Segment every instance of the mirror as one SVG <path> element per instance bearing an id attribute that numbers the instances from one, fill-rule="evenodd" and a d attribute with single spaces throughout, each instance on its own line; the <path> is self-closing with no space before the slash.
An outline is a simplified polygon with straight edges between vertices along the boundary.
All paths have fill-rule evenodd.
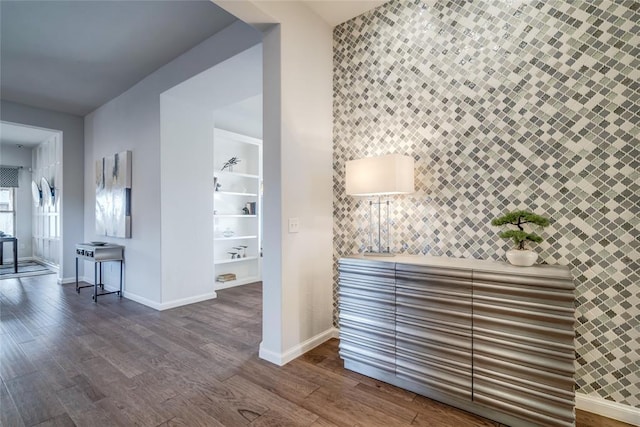
<path id="1" fill-rule="evenodd" d="M 54 202 L 55 192 L 53 187 L 51 186 L 46 178 L 42 177 L 41 180 L 41 186 L 42 200 L 43 206 L 53 206 Z"/>
<path id="2" fill-rule="evenodd" d="M 36 207 L 37 207 L 41 206 L 42 200 L 42 192 L 39 187 L 38 184 L 34 181 L 33 180 L 31 186 L 33 202 Z"/>

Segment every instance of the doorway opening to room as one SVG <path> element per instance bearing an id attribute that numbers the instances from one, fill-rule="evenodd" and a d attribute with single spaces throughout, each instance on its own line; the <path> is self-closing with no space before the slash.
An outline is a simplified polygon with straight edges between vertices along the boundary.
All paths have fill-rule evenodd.
<path id="1" fill-rule="evenodd" d="M 63 136 L 61 131 L 2 121 L 0 125 L 0 147 L 2 154 L 0 168 L 0 233 L 2 241 L 0 279 L 56 273 L 61 279 L 62 251 L 62 199 L 62 152 Z"/>
<path id="2" fill-rule="evenodd" d="M 263 197 L 262 133 L 263 119 L 262 78 L 262 45 L 258 44 L 164 92 L 161 96 L 161 155 L 162 261 L 163 277 L 162 294 L 163 304 L 171 306 L 183 301 L 194 302 L 215 298 L 238 304 L 237 316 L 247 319 L 243 336 L 252 343 L 261 339 L 262 303 L 262 227 Z M 221 312 L 219 322 L 226 322 L 230 313 Z"/>

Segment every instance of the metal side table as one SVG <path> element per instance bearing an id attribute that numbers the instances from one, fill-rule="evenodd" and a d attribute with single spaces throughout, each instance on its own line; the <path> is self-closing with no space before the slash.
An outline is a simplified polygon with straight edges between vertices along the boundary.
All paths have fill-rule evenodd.
<path id="1" fill-rule="evenodd" d="M 97 303 L 98 296 L 106 295 L 116 293 L 122 298 L 124 246 L 112 244 L 97 244 L 97 242 L 91 243 L 76 244 L 76 292 L 80 294 L 80 289 L 90 287 L 94 287 L 94 293 L 92 297 L 94 303 Z M 102 274 L 102 262 L 120 261 L 120 277 L 119 290 L 115 291 L 105 292 Z M 78 266 L 79 260 L 94 262 L 94 285 L 79 286 L 78 279 Z M 98 294 L 98 287 L 103 291 Z"/>

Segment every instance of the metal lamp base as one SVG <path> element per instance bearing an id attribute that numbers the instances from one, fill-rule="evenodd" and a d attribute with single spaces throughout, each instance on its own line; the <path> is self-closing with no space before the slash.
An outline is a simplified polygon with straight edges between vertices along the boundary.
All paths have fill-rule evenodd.
<path id="1" fill-rule="evenodd" d="M 370 256 L 389 257 L 394 257 L 395 255 L 394 253 L 388 252 L 364 252 L 363 255 L 366 256 Z"/>

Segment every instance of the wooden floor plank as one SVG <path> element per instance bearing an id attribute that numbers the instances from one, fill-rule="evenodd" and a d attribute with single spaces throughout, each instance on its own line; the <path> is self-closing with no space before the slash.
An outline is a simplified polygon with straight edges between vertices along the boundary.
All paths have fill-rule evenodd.
<path id="1" fill-rule="evenodd" d="M 0 378 L 0 426 L 8 426 L 22 427 L 24 424 L 18 410 L 13 401 L 9 393 L 3 380 Z"/>
<path id="2" fill-rule="evenodd" d="M 74 421 L 70 417 L 68 414 L 64 413 L 53 418 L 45 421 L 34 426 L 35 427 L 75 427 L 76 425 Z"/>
<path id="3" fill-rule="evenodd" d="M 217 299 L 160 312 L 116 296 L 102 297 L 97 305 L 93 303 L 89 292 L 76 294 L 73 286 L 59 286 L 53 275 L 0 281 L 0 425 L 5 426 L 154 426 L 312 426 L 316 427 L 363 426 L 498 427 L 496 423 L 345 369 L 338 353 L 339 340 L 332 339 L 281 368 L 257 357 L 261 335 L 261 284 L 257 283 L 219 291 Z M 578 411 L 577 427 L 629 427 L 623 423 Z"/>
<path id="4" fill-rule="evenodd" d="M 286 399 L 279 396 L 243 377 L 237 375 L 223 382 L 232 390 L 242 395 L 247 396 L 259 405 L 269 408 L 268 412 L 252 422 L 252 425 L 272 425 L 277 420 L 283 421 L 286 420 L 286 425 L 297 426 L 307 426 L 312 424 L 319 416 Z M 259 420 L 264 417 L 262 421 Z"/>
<path id="5" fill-rule="evenodd" d="M 25 425 L 30 426 L 49 420 L 65 413 L 65 410 L 57 398 L 54 392 L 48 384 L 40 372 L 34 372 L 6 381 L 5 384 L 7 389 L 10 394 L 17 409 Z"/>
<path id="6" fill-rule="evenodd" d="M 2 334 L 0 337 L 1 341 L 0 350 L 0 377 L 7 381 L 20 376 L 31 373 L 36 372 L 37 368 L 31 363 L 24 353 L 19 345 L 15 343 L 12 337 L 8 334 Z"/>

